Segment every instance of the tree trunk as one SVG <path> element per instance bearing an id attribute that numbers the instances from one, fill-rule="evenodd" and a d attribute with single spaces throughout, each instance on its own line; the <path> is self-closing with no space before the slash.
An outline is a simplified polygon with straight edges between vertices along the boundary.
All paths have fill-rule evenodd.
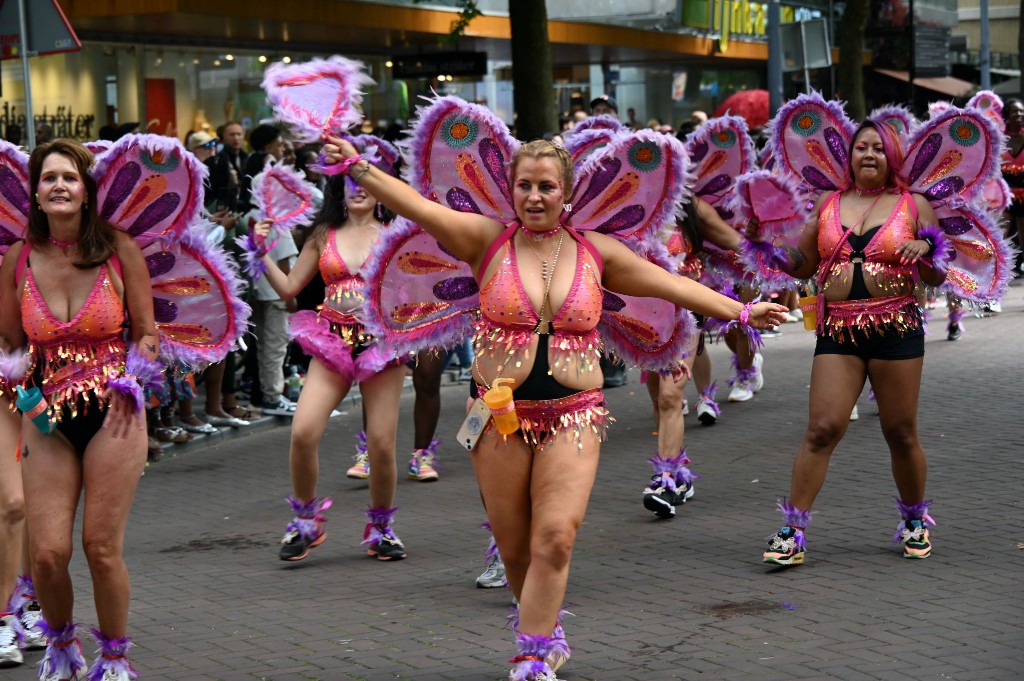
<path id="1" fill-rule="evenodd" d="M 511 38 L 513 87 L 513 103 L 517 118 L 515 122 L 517 138 L 526 141 L 541 138 L 545 133 L 558 131 L 558 122 L 553 85 L 552 62 L 548 31 L 545 0 L 509 0 L 509 11 Z"/>
<path id="2" fill-rule="evenodd" d="M 870 7 L 870 0 L 848 0 L 842 20 L 839 45 L 840 54 L 837 69 L 839 96 L 847 101 L 846 110 L 851 119 L 858 121 L 866 117 L 863 76 L 862 55 L 864 44 L 865 29 Z"/>

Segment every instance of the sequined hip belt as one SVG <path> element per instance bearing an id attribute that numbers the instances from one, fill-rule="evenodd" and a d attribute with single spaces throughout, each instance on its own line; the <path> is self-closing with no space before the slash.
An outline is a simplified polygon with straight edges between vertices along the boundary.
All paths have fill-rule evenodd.
<path id="1" fill-rule="evenodd" d="M 892 332 L 901 335 L 920 326 L 923 320 L 923 312 L 916 297 L 910 293 L 898 296 L 825 302 L 824 329 L 819 329 L 837 342 L 854 340 L 853 331 L 881 333 Z"/>

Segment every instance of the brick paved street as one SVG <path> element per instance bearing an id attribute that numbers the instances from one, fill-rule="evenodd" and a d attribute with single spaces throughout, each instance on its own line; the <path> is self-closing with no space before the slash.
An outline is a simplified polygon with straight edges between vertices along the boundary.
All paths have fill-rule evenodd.
<path id="1" fill-rule="evenodd" d="M 700 479 L 696 495 L 672 520 L 659 521 L 640 504 L 655 444 L 648 397 L 635 371 L 626 386 L 607 392 L 616 419 L 575 554 L 567 601 L 575 616 L 565 625 L 575 654 L 559 676 L 570 681 L 709 679 L 885 681 L 899 679 L 1024 679 L 1024 634 L 1022 630 L 1022 486 L 1024 287 L 1013 287 L 997 317 L 966 320 L 968 330 L 956 344 L 944 341 L 944 310 L 934 310 L 934 334 L 928 338 L 920 423 L 929 463 L 935 554 L 927 561 L 905 561 L 890 540 L 898 519 L 885 446 L 866 390 L 816 507 L 805 566 L 773 571 L 759 561 L 765 537 L 779 528 L 775 500 L 788 491 L 790 466 L 804 427 L 813 337 L 793 324 L 765 347 L 765 389 L 749 404 L 724 404 L 720 423 L 708 429 L 687 416 L 689 451 Z M 288 518 L 287 427 L 185 449 L 149 468 L 139 490 L 126 543 L 134 590 L 130 631 L 138 643 L 132 656 L 144 679 L 290 680 L 337 679 L 493 680 L 505 677 L 514 637 L 505 624 L 509 591 L 474 589 L 488 535 L 477 526 L 484 519 L 467 454 L 444 445 L 442 479 L 433 485 L 399 480 L 397 531 L 407 545 L 409 559 L 391 564 L 370 560 L 360 546 L 367 485 L 345 478 L 361 417 L 351 407 L 348 414 L 331 420 L 322 448 L 321 492 L 333 496 L 328 541 L 298 565 L 277 560 L 277 545 Z M 460 422 L 466 390 L 446 386 L 440 435 L 450 442 Z M 79 550 L 74 561 L 80 621 L 95 625 L 87 572 Z M 401 403 L 400 468 L 411 448 L 411 393 Z M 717 346 L 711 350 L 721 399 L 726 395 L 727 353 Z M 0 680 L 27 681 L 36 676 L 27 666 L 0 672 Z"/>

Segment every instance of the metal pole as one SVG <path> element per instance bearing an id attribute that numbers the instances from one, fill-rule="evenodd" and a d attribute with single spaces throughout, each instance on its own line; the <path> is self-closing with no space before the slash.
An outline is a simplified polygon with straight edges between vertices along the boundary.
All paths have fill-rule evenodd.
<path id="1" fill-rule="evenodd" d="M 980 48 L 979 53 L 980 83 L 981 89 L 987 90 L 991 88 L 991 76 L 990 69 L 991 65 L 990 56 L 989 23 L 989 5 L 988 0 L 980 0 Z"/>
<path id="2" fill-rule="evenodd" d="M 782 105 L 783 94 L 782 69 L 782 55 L 780 34 L 781 16 L 780 0 L 768 0 L 768 20 L 767 24 L 768 40 L 768 70 L 769 116 L 773 118 Z"/>
<path id="3" fill-rule="evenodd" d="M 916 112 L 915 99 L 915 87 L 914 82 L 916 67 L 916 51 L 914 31 L 914 0 L 908 0 L 908 26 L 909 48 L 908 80 L 909 106 L 912 112 Z"/>
<path id="4" fill-rule="evenodd" d="M 800 23 L 801 47 L 801 52 L 803 64 L 803 73 L 805 81 L 805 94 L 811 94 L 810 76 L 808 62 L 806 35 L 806 22 L 802 21 Z"/>
<path id="5" fill-rule="evenodd" d="M 27 26 L 24 0 L 18 0 L 18 12 L 21 47 L 20 52 L 23 72 L 26 120 L 27 128 L 27 145 L 29 150 L 34 149 L 36 144 L 35 127 L 33 116 L 30 76 Z"/>

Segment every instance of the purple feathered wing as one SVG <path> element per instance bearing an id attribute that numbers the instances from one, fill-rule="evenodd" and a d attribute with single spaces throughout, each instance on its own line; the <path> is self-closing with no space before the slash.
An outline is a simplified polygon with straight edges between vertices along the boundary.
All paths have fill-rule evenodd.
<path id="1" fill-rule="evenodd" d="M 601 320 L 598 327 L 606 347 L 630 364 L 645 369 L 664 372 L 673 369 L 693 342 L 697 330 L 693 316 L 689 311 L 661 299 L 623 295 L 605 290 Z M 671 272 L 675 272 L 676 264 L 670 257 L 665 245 L 648 240 L 632 243 L 634 250 L 651 262 Z"/>
<path id="2" fill-rule="evenodd" d="M 367 260 L 365 268 L 366 288 L 364 310 L 364 319 L 369 331 L 383 342 L 394 347 L 398 355 L 429 348 L 451 347 L 462 341 L 471 334 L 479 303 L 478 286 L 468 265 L 454 257 L 443 248 L 438 241 L 413 223 L 399 217 L 384 231 Z"/>
<path id="3" fill-rule="evenodd" d="M 686 149 L 694 178 L 692 193 L 714 207 L 726 222 L 734 222 L 735 215 L 729 205 L 738 177 L 757 168 L 757 160 L 745 120 L 740 117 L 728 115 L 710 120 L 695 131 L 686 141 Z"/>
<path id="4" fill-rule="evenodd" d="M 154 241 L 142 251 L 151 277 L 156 325 L 161 339 L 161 354 L 194 367 L 219 361 L 237 346 L 237 341 L 247 327 L 251 309 L 241 299 L 243 285 L 229 259 L 219 246 L 211 246 L 206 241 L 207 225 L 201 223 L 175 239 Z"/>
<path id="5" fill-rule="evenodd" d="M 107 151 L 98 157 L 92 173 L 98 185 L 99 214 L 102 219 L 127 232 L 143 246 L 156 239 L 183 233 L 199 213 L 203 195 L 203 180 L 207 173 L 207 168 L 176 139 L 152 134 L 133 134 L 121 138 Z"/>
<path id="6" fill-rule="evenodd" d="M 28 156 L 16 146 L 4 140 L 0 140 L 0 255 L 6 252 L 10 245 L 24 237 L 27 226 L 30 204 Z"/>

